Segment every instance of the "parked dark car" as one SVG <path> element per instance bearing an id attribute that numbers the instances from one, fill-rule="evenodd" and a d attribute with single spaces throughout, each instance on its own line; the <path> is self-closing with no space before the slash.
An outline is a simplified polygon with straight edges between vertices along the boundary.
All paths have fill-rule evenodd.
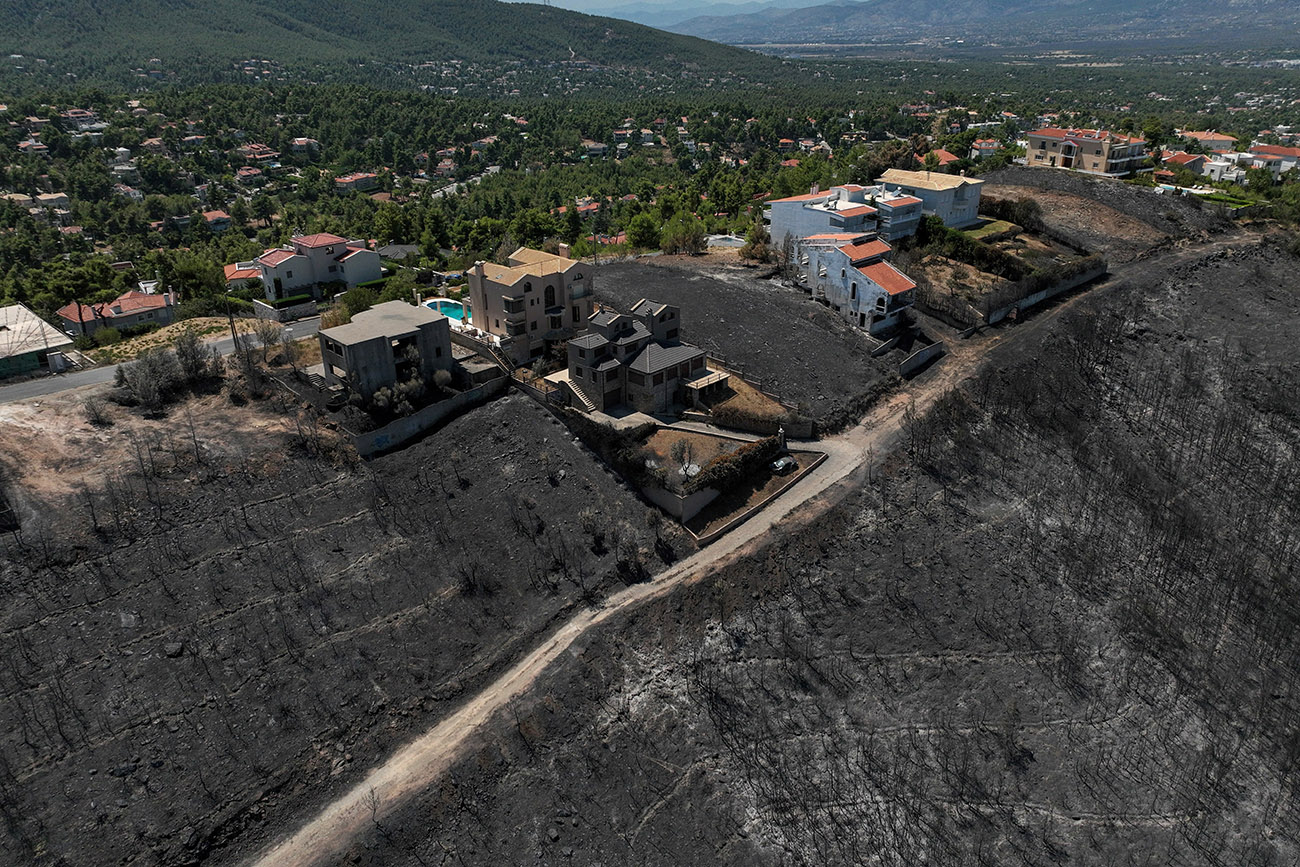
<path id="1" fill-rule="evenodd" d="M 773 473 L 779 475 L 787 474 L 797 468 L 797 464 L 793 457 L 787 455 L 779 458 L 770 464 L 770 468 Z"/>

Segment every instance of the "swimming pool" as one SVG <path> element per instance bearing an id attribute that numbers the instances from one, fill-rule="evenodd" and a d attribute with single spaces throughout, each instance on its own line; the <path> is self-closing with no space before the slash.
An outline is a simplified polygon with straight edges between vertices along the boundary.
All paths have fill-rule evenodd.
<path id="1" fill-rule="evenodd" d="M 424 301 L 424 306 L 441 313 L 451 319 L 459 321 L 467 321 L 470 317 L 468 304 L 446 298 L 436 298 Z"/>

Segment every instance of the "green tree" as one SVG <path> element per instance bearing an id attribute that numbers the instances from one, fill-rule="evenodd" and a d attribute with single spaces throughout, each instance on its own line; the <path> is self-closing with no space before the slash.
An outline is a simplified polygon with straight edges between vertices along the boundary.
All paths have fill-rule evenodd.
<path id="1" fill-rule="evenodd" d="M 657 246 L 660 239 L 660 228 L 659 223 L 651 213 L 642 213 L 632 218 L 626 229 L 628 243 L 637 248 L 653 248 Z"/>
<path id="2" fill-rule="evenodd" d="M 661 237 L 661 248 L 668 253 L 687 253 L 694 254 L 702 252 L 706 245 L 704 224 L 692 214 L 683 211 L 676 214 L 664 228 Z"/>

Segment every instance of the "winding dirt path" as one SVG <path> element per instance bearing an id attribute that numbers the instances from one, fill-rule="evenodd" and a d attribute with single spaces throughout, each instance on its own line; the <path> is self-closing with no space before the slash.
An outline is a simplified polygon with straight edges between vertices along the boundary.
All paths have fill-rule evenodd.
<path id="1" fill-rule="evenodd" d="M 492 722 L 493 717 L 530 689 L 540 675 L 590 629 L 652 599 L 662 597 L 683 584 L 699 581 L 747 550 L 790 514 L 805 521 L 845 493 L 830 490 L 877 458 L 887 455 L 902 439 L 908 405 L 921 415 L 940 397 L 974 373 L 991 348 L 1009 339 L 1023 340 L 1025 335 L 1038 331 L 1091 292 L 1084 291 L 1012 328 L 998 330 L 976 344 L 949 345 L 949 354 L 928 376 L 874 408 L 857 426 L 835 437 L 802 446 L 826 452 L 829 458 L 745 524 L 646 583 L 633 585 L 574 615 L 541 644 L 448 717 L 397 752 L 293 834 L 249 862 L 260 867 L 308 867 L 338 858 L 362 831 L 438 780 L 462 756 L 467 742 Z M 1167 268 L 1169 264 L 1219 251 L 1242 240 L 1239 236 L 1190 249 L 1175 250 L 1142 262 L 1112 268 L 1112 278 L 1100 286 L 1114 286 L 1140 268 Z"/>

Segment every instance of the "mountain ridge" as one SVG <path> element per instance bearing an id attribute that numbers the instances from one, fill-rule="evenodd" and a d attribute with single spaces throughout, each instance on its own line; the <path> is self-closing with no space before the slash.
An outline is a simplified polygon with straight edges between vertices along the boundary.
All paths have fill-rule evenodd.
<path id="1" fill-rule="evenodd" d="M 143 65 L 155 57 L 163 64 L 228 65 L 252 56 L 287 63 L 419 63 L 433 60 L 555 62 L 578 60 L 616 68 L 727 70 L 764 67 L 773 62 L 747 51 L 612 18 L 604 18 L 543 5 L 506 3 L 495 0 L 393 0 L 376 6 L 352 0 L 280 0 L 273 6 L 251 0 L 35 0 L 30 5 L 8 4 L 0 8 L 0 47 L 7 53 L 52 60 L 73 73 L 104 66 Z"/>
<path id="2" fill-rule="evenodd" d="M 821 5 L 792 10 L 769 9 L 747 14 L 697 17 L 665 28 L 674 32 L 736 45 L 783 43 L 815 43 L 848 44 L 930 38 L 996 42 L 1009 45 L 1051 41 L 1124 40 L 1161 35 L 1177 38 L 1230 34 L 1270 28 L 1300 26 L 1300 7 L 1286 0 L 1245 0 L 1215 5 L 1193 0 L 1013 0 L 1004 3 L 991 0 L 916 0 L 907 4 L 887 3 L 882 0 L 837 0 Z"/>

